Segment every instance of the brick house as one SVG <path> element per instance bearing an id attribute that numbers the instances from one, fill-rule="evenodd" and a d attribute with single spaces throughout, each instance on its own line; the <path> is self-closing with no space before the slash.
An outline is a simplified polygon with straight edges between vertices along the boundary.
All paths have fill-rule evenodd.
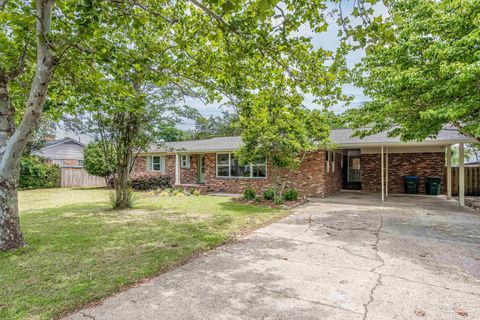
<path id="1" fill-rule="evenodd" d="M 472 140 L 458 133 L 455 129 L 444 128 L 435 139 L 428 139 L 421 142 L 404 143 L 397 138 L 388 137 L 386 132 L 363 138 L 352 137 L 352 129 L 332 129 L 331 138 L 337 147 L 333 150 L 320 150 L 308 153 L 297 171 L 291 172 L 273 168 L 267 159 L 241 166 L 235 158 L 235 151 L 242 147 L 241 137 L 223 137 L 201 140 L 166 143 L 163 147 L 153 148 L 139 155 L 135 163 L 134 174 L 145 172 L 169 175 L 177 186 L 196 187 L 208 192 L 240 193 L 247 187 L 253 188 L 258 192 L 262 192 L 272 184 L 272 170 L 278 170 L 276 176 L 283 176 L 286 180 L 286 188 L 297 188 L 301 195 L 307 197 L 324 197 L 344 189 L 371 192 L 382 192 L 382 197 L 387 194 L 404 192 L 403 176 L 408 175 L 420 176 L 419 193 L 425 193 L 425 177 L 439 176 L 446 182 L 450 166 L 450 145 L 468 143 Z M 447 183 L 443 183 L 443 192 L 447 192 Z"/>

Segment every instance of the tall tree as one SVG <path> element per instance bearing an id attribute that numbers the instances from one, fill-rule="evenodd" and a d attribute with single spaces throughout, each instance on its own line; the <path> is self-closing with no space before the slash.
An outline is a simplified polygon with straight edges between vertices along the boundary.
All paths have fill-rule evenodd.
<path id="1" fill-rule="evenodd" d="M 385 4 L 389 14 L 374 16 L 372 7 L 362 11 L 356 10 L 355 14 L 363 19 L 361 23 L 347 30 L 347 37 L 353 37 L 357 45 L 366 49 L 366 55 L 356 69 L 355 84 L 364 88 L 365 92 L 372 99 L 359 108 L 350 111 L 348 119 L 354 128 L 360 129 L 360 135 L 366 135 L 389 129 L 392 135 L 399 135 L 402 140 L 420 140 L 434 136 L 446 125 L 454 126 L 462 133 L 480 141 L 480 52 L 479 48 L 480 30 L 480 0 L 395 0 L 393 1 L 371 1 Z"/>
<path id="2" fill-rule="evenodd" d="M 208 117 L 200 116 L 195 119 L 195 129 L 192 134 L 191 138 L 196 139 L 204 139 L 213 137 L 218 136 L 233 136 L 240 135 L 241 131 L 241 128 L 239 124 L 239 119 L 237 113 L 227 111 L 223 111 L 221 116 L 212 116 L 214 115 Z"/>
<path id="3" fill-rule="evenodd" d="M 329 139 L 331 119 L 334 115 L 328 111 L 316 109 L 311 110 L 302 105 L 303 97 L 300 95 L 284 96 L 279 88 L 267 91 L 263 91 L 256 95 L 256 99 L 241 108 L 240 120 L 243 128 L 242 139 L 244 143 L 238 153 L 240 161 L 244 163 L 254 162 L 258 160 L 267 158 L 270 162 L 270 174 L 272 178 L 273 187 L 277 195 L 282 195 L 287 180 L 291 172 L 300 166 L 308 152 L 333 146 Z"/>
<path id="4" fill-rule="evenodd" d="M 274 0 L 234 1 L 214 0 L 206 2 L 195 0 L 166 1 L 162 0 L 70 1 L 57 2 L 54 10 L 54 0 L 37 0 L 33 3 L 20 0 L 2 0 L 0 4 L 0 44 L 3 50 L 0 65 L 0 111 L 2 118 L 0 132 L 0 251 L 20 247 L 25 244 L 19 226 L 17 199 L 18 171 L 20 156 L 42 113 L 48 89 L 52 103 L 48 106 L 51 113 L 61 113 L 70 99 L 82 99 L 75 89 L 81 88 L 85 98 L 90 97 L 95 90 L 101 93 L 99 100 L 110 101 L 112 105 L 100 104 L 105 115 L 114 110 L 112 119 L 122 127 L 122 145 L 116 149 L 131 150 L 137 125 L 143 120 L 135 110 L 143 110 L 150 92 L 143 84 L 153 84 L 157 88 L 177 87 L 179 91 L 200 96 L 208 102 L 219 101 L 226 98 L 238 105 L 254 98 L 252 93 L 276 87 L 286 96 L 300 93 L 310 93 L 324 100 L 339 92 L 335 79 L 340 70 L 342 51 L 335 55 L 330 51 L 314 48 L 310 39 L 297 34 L 298 29 L 306 25 L 318 32 L 327 30 L 325 0 L 286 0 L 281 3 Z M 30 76 L 32 80 L 28 95 L 16 95 L 15 106 L 24 105 L 25 109 L 12 107 L 9 89 L 22 90 L 22 85 Z M 125 177 L 129 160 L 124 151 L 116 153 Z M 21 118 L 16 129 L 14 121 Z"/>

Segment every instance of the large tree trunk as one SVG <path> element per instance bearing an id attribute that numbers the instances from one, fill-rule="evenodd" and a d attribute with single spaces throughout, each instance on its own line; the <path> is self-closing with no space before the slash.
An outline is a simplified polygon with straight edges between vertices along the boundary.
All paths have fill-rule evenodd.
<path id="1" fill-rule="evenodd" d="M 0 183 L 0 251 L 4 251 L 19 248 L 25 245 L 25 243 L 20 229 L 18 207 L 18 200 L 17 191 L 18 179 L 3 179 Z"/>
<path id="2" fill-rule="evenodd" d="M 51 80 L 54 63 L 48 40 L 48 35 L 50 31 L 51 17 L 54 0 L 36 0 L 36 9 L 37 66 L 27 101 L 25 113 L 21 122 L 16 131 L 14 125 L 15 109 L 10 105 L 8 90 L 8 81 L 18 74 L 17 70 L 6 73 L 1 71 L 0 78 L 0 176 L 0 251 L 19 248 L 25 245 L 19 223 L 17 191 L 20 159 L 28 140 L 33 133 L 41 116 L 43 107 L 47 94 L 48 86 Z"/>

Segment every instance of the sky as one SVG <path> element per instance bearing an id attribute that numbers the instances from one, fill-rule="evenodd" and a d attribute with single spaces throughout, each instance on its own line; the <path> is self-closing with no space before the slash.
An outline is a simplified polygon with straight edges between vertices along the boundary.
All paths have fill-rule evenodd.
<path id="1" fill-rule="evenodd" d="M 307 26 L 303 26 L 299 29 L 298 34 L 303 36 L 310 37 L 315 49 L 322 48 L 333 51 L 339 46 L 340 42 L 338 35 L 338 27 L 335 21 L 330 20 L 328 30 L 320 34 L 315 33 Z M 219 104 L 204 104 L 201 100 L 190 98 L 186 98 L 185 104 L 195 107 L 201 114 L 207 117 L 211 115 L 215 116 L 221 114 L 222 109 Z M 360 105 L 369 99 L 363 94 L 363 90 L 351 84 L 343 86 L 344 93 L 353 97 L 350 107 L 355 107 Z M 88 143 L 92 139 L 86 135 L 79 136 L 61 129 L 57 129 L 57 138 L 70 137 Z M 348 66 L 352 67 L 361 60 L 364 55 L 363 51 L 358 50 L 349 54 L 346 58 Z M 179 128 L 186 130 L 194 128 L 194 120 L 185 120 L 183 124 L 179 125 Z M 331 110 L 338 114 L 343 113 L 346 109 L 345 104 L 341 103 L 332 107 Z M 308 107 L 316 108 L 320 106 L 312 104 L 313 96 L 306 95 L 304 104 Z M 343 6 L 344 13 L 347 14 L 352 10 L 352 2 L 346 2 Z M 386 8 L 378 8 L 375 13 L 386 14 Z"/>

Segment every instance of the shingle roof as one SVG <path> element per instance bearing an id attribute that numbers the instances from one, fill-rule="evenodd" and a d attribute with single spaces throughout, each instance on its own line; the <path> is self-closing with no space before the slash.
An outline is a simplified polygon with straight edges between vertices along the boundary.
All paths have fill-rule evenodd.
<path id="1" fill-rule="evenodd" d="M 50 147 L 54 145 L 63 144 L 61 143 L 71 142 L 76 143 L 82 146 L 84 146 L 85 145 L 71 138 L 67 137 L 66 138 L 54 140 L 50 140 L 45 142 L 42 147 L 42 149 L 45 148 Z"/>
<path id="2" fill-rule="evenodd" d="M 354 130 L 350 129 L 335 129 L 331 131 L 330 137 L 332 141 L 339 145 L 353 145 L 357 144 L 361 145 L 372 144 L 388 144 L 403 143 L 399 137 L 388 137 L 388 131 L 386 131 L 376 134 L 364 137 L 365 138 L 352 137 Z M 427 144 L 434 141 L 436 142 L 447 141 L 463 141 L 467 142 L 473 140 L 459 133 L 457 129 L 452 127 L 444 127 L 438 134 L 434 139 L 428 138 L 420 143 Z M 416 143 L 414 142 L 410 142 L 411 144 Z"/>
<path id="3" fill-rule="evenodd" d="M 197 140 L 177 142 L 168 142 L 158 146 L 152 146 L 146 153 L 183 151 L 186 152 L 208 152 L 229 151 L 238 150 L 242 145 L 241 137 L 236 136 L 230 137 L 219 137 L 201 140 Z M 398 137 L 388 137 L 387 131 L 362 138 L 352 137 L 353 129 L 335 129 L 331 131 L 330 137 L 334 143 L 340 146 L 351 147 L 368 146 L 372 146 L 384 144 L 403 144 Z M 435 139 L 427 139 L 419 144 L 427 145 L 432 143 L 445 142 L 472 142 L 472 139 L 460 134 L 456 129 L 446 127 L 440 131 Z"/>
<path id="4" fill-rule="evenodd" d="M 147 152 L 158 152 L 181 151 L 195 152 L 204 151 L 223 151 L 236 150 L 240 148 L 242 144 L 240 136 L 234 136 L 230 137 L 219 137 L 207 139 L 176 142 L 168 142 L 158 146 L 152 146 Z"/>

